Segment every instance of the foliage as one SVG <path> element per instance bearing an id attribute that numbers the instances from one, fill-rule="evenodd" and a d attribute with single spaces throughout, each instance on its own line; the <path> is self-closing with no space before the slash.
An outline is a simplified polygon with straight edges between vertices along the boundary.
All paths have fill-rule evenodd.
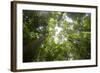
<path id="1" fill-rule="evenodd" d="M 35 62 L 44 61 L 50 61 L 71 60 L 75 60 L 90 59 L 91 57 L 91 23 L 91 17 L 90 13 L 82 13 L 66 12 L 48 11 L 37 11 L 27 10 L 23 10 L 23 62 L 30 62 L 37 61 Z"/>

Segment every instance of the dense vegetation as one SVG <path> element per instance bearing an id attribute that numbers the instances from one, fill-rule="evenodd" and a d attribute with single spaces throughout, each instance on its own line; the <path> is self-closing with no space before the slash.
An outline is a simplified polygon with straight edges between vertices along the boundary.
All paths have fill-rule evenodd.
<path id="1" fill-rule="evenodd" d="M 29 62 L 50 61 L 54 61 L 71 60 L 75 60 L 90 59 L 91 57 L 91 42 L 90 44 L 91 36 L 91 17 L 90 13 L 84 13 L 66 12 L 48 11 L 37 11 L 27 10 L 23 10 L 23 62 Z"/>

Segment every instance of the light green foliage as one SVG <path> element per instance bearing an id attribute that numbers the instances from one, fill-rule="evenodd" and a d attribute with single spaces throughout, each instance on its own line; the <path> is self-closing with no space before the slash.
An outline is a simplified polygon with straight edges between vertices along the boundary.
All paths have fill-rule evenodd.
<path id="1" fill-rule="evenodd" d="M 69 12 L 45 11 L 35 11 L 23 10 L 23 62 L 30 62 L 37 61 L 35 62 L 44 61 L 51 61 L 74 60 L 90 59 L 91 57 L 91 42 L 90 44 L 91 36 L 91 15 L 88 13 L 77 13 Z"/>

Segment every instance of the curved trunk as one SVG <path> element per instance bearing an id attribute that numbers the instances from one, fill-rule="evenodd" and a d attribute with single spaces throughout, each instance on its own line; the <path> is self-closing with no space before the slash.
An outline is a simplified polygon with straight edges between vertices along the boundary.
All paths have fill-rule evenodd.
<path id="1" fill-rule="evenodd" d="M 34 61 L 36 57 L 39 52 L 39 48 L 45 39 L 45 36 L 41 36 L 37 39 L 33 40 L 29 43 L 28 44 L 23 46 L 23 62 L 30 62 Z"/>

